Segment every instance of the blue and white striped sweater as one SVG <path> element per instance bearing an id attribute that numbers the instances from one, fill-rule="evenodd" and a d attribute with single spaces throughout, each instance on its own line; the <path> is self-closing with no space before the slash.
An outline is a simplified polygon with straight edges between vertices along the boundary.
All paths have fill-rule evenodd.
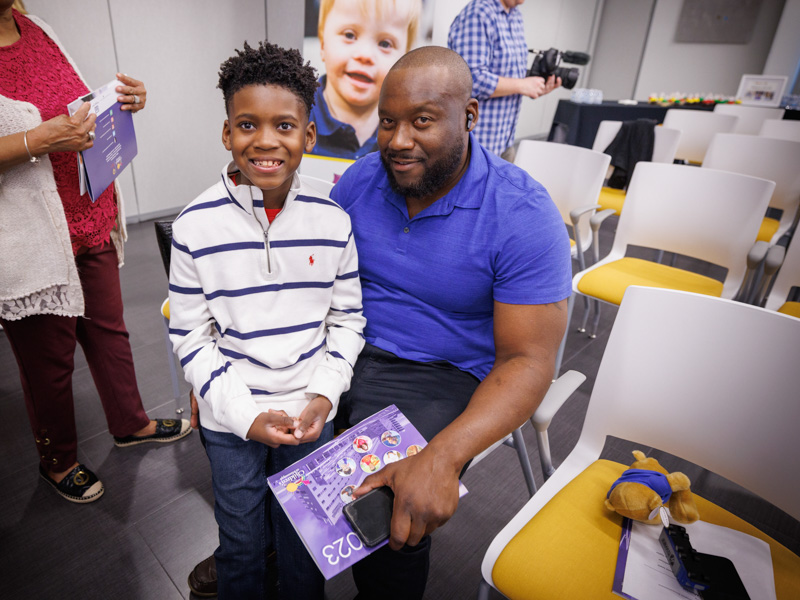
<path id="1" fill-rule="evenodd" d="M 348 390 L 353 365 L 364 343 L 357 256 L 348 215 L 337 204 L 304 185 L 296 175 L 283 209 L 270 225 L 265 215 L 260 189 L 249 186 L 233 186 L 224 167 L 220 181 L 186 207 L 174 222 L 170 280 L 170 336 L 188 381 L 199 397 L 202 425 L 216 431 L 231 432 L 244 438 L 257 415 L 272 407 L 297 417 L 310 399 L 319 393 L 329 398 L 334 407 L 328 418 L 333 419 L 341 392 Z"/>

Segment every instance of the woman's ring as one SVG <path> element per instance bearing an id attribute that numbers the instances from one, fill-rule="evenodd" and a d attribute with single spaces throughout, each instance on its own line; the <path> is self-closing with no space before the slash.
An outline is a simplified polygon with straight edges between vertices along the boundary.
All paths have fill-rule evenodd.
<path id="1" fill-rule="evenodd" d="M 89 139 L 92 141 L 94 141 L 96 136 L 94 131 L 89 131 L 88 134 Z"/>
<path id="2" fill-rule="evenodd" d="M 139 96 L 134 94 L 133 96 L 134 102 L 135 104 L 139 104 L 140 102 Z"/>

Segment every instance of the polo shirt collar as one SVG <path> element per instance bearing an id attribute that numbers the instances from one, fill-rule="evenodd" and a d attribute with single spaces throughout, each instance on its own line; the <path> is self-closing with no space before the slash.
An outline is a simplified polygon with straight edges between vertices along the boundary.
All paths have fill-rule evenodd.
<path id="1" fill-rule="evenodd" d="M 489 170 L 486 156 L 483 149 L 471 132 L 469 136 L 470 157 L 467 169 L 458 182 L 446 195 L 436 201 L 417 216 L 438 216 L 450 214 L 455 206 L 468 209 L 480 208 L 487 183 L 487 178 Z M 407 215 L 407 208 L 405 198 L 392 189 L 387 176 L 385 172 L 378 186 L 384 192 L 383 197 Z"/>
<path id="2" fill-rule="evenodd" d="M 318 136 L 332 136 L 340 130 L 345 130 L 348 126 L 344 123 L 334 118 L 331 114 L 323 94 L 326 84 L 326 74 L 319 79 L 319 84 L 315 93 L 314 103 L 318 109 L 315 115 L 315 120 Z"/>

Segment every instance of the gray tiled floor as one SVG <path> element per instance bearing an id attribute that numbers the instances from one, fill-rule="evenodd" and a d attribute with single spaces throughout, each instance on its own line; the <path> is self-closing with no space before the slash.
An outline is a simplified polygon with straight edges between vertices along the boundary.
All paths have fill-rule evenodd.
<path id="1" fill-rule="evenodd" d="M 78 355 L 74 380 L 76 415 L 80 440 L 79 459 L 98 472 L 106 486 L 105 496 L 96 503 L 77 507 L 58 498 L 38 476 L 36 451 L 30 434 L 14 359 L 5 337 L 0 333 L 0 487 L 6 491 L 0 498 L 0 597 L 42 599 L 177 599 L 190 597 L 186 579 L 191 567 L 213 551 L 217 538 L 208 463 L 196 433 L 175 444 L 119 449 L 113 446 L 85 360 Z M 465 474 L 464 481 L 470 491 L 449 523 L 436 532 L 427 598 L 474 598 L 480 578 L 480 562 L 492 538 L 526 501 L 526 492 L 514 451 L 502 447 Z M 166 293 L 166 281 L 151 222 L 130 225 L 130 240 L 126 248 L 126 264 L 121 273 L 126 315 L 141 393 L 150 416 L 175 415 L 159 308 Z M 556 417 L 551 428 L 554 460 L 559 463 L 573 447 L 579 435 L 590 392 L 616 310 L 605 306 L 597 339 L 593 340 L 571 329 L 563 366 L 585 372 L 587 380 Z M 773 531 L 795 541 L 800 537 L 795 522 L 793 530 L 757 502 L 698 472 L 697 477 L 709 487 L 725 490 L 732 504 L 746 506 L 756 520 L 769 519 Z M 328 582 L 326 590 L 329 600 L 353 598 L 355 589 L 347 572 Z M 607 455 L 623 462 L 631 461 L 628 445 L 610 442 Z M 526 425 L 525 434 L 535 473 L 540 469 L 531 425 Z M 605 226 L 602 246 L 609 247 L 611 227 Z M 189 389 L 183 383 L 184 403 Z"/>

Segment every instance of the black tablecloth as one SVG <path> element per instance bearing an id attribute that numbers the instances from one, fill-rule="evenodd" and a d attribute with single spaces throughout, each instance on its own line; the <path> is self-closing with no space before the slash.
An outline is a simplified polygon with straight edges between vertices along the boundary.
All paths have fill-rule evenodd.
<path id="1" fill-rule="evenodd" d="M 559 103 L 556 111 L 548 138 L 549 141 L 556 141 L 587 148 L 591 148 L 601 120 L 613 120 L 622 121 L 642 118 L 655 119 L 659 124 L 663 122 L 666 112 L 670 108 L 675 108 L 699 110 L 713 110 L 714 105 L 702 105 L 698 104 L 670 107 L 646 103 L 641 103 L 634 105 L 622 105 L 615 101 L 605 101 L 600 104 L 584 104 L 562 99 Z"/>

